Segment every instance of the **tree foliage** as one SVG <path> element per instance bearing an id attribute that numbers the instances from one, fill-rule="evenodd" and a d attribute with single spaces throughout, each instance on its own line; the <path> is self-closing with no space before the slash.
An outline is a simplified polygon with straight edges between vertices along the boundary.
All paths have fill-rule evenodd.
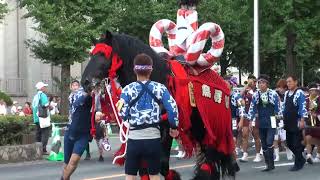
<path id="1" fill-rule="evenodd" d="M 57 0 L 21 0 L 21 6 L 26 8 L 29 12 L 24 17 L 32 17 L 36 25 L 35 30 L 39 32 L 41 37 L 37 39 L 30 39 L 27 43 L 37 58 L 46 63 L 50 63 L 54 65 L 71 65 L 75 62 L 81 62 L 85 60 L 88 55 L 88 51 L 90 48 L 90 37 L 96 35 L 96 32 L 94 28 L 93 23 L 90 17 L 90 13 L 95 10 L 95 4 L 91 1 L 77 0 L 79 1 Z"/>
<path id="2" fill-rule="evenodd" d="M 35 24 L 34 29 L 39 32 L 40 37 L 27 40 L 27 44 L 37 58 L 45 63 L 49 63 L 53 65 L 61 65 L 61 80 L 62 84 L 61 93 L 61 111 L 64 115 L 68 113 L 68 93 L 70 78 L 70 66 L 75 62 L 83 62 L 88 56 L 91 43 L 90 37 L 96 36 L 97 32 L 95 28 L 95 24 L 92 20 L 91 15 L 100 11 L 101 7 L 93 0 L 78 0 L 74 1 L 64 0 L 20 0 L 20 6 L 26 8 L 28 12 L 25 16 L 25 18 L 32 18 Z M 102 0 L 98 2 L 102 4 Z"/>
<path id="3" fill-rule="evenodd" d="M 8 11 L 7 4 L 5 3 L 1 3 L 0 1 L 0 23 L 1 21 L 4 17 L 5 15 Z"/>
<path id="4" fill-rule="evenodd" d="M 65 82 L 63 91 L 68 88 L 67 83 L 70 78 L 70 66 L 75 62 L 81 62 L 87 59 L 91 43 L 91 37 L 97 37 L 106 30 L 133 35 L 147 43 L 150 29 L 155 22 L 160 19 L 167 19 L 176 20 L 177 2 L 173 0 L 79 0 L 72 1 L 65 0 L 20 0 L 21 6 L 26 8 L 28 12 L 25 17 L 32 18 L 36 25 L 35 30 L 39 32 L 41 37 L 37 39 L 30 39 L 26 42 L 37 58 L 46 63 L 50 63 L 54 65 L 61 65 L 62 69 L 61 82 Z M 260 30 L 261 72 L 277 78 L 283 75 L 286 69 L 288 57 L 288 44 L 287 40 L 288 32 L 292 32 L 295 36 L 291 60 L 297 66 L 292 66 L 297 73 L 303 63 L 306 70 L 306 76 L 315 77 L 315 73 L 320 67 L 320 37 L 318 25 L 320 21 L 319 1 L 309 0 L 260 0 Z M 218 1 L 201 1 L 197 9 L 199 16 L 199 25 L 208 22 L 214 22 L 220 25 L 225 34 L 225 49 L 220 61 L 223 75 L 227 67 L 232 66 L 238 67 L 244 72 L 253 72 L 253 0 L 220 0 Z"/>
<path id="5" fill-rule="evenodd" d="M 299 75 L 301 71 L 302 63 L 306 73 L 307 81 L 311 81 L 316 80 L 315 71 L 320 68 L 319 43 L 319 37 L 320 29 L 317 27 L 320 22 L 320 2 L 311 0 L 262 0 L 260 6 L 260 36 L 261 66 L 266 68 L 262 68 L 262 72 L 272 75 L 272 77 L 280 77 L 287 73 Z"/>
<path id="6" fill-rule="evenodd" d="M 198 10 L 200 21 L 201 23 L 208 22 L 214 22 L 220 25 L 225 35 L 225 45 L 224 52 L 221 57 L 220 62 L 222 72 L 222 76 L 226 74 L 226 69 L 230 66 L 234 66 L 239 68 L 245 71 L 252 71 L 253 53 L 253 28 L 252 7 L 251 2 L 253 1 L 247 0 L 236 1 L 232 0 L 220 0 L 218 1 L 202 1 L 199 6 Z"/>
<path id="7" fill-rule="evenodd" d="M 45 63 L 49 63 L 53 65 L 61 65 L 61 80 L 62 86 L 61 90 L 62 102 L 62 113 L 66 114 L 68 105 L 68 85 L 70 81 L 70 66 L 75 62 L 81 62 L 87 59 L 91 45 L 91 37 L 97 37 L 106 30 L 116 31 L 133 35 L 147 41 L 150 28 L 154 22 L 158 19 L 167 17 L 167 13 L 176 9 L 174 6 L 167 8 L 173 1 L 160 1 L 134 0 L 130 1 L 120 0 L 77 0 L 73 1 L 65 0 L 20 0 L 20 6 L 26 8 L 28 12 L 24 18 L 32 18 L 36 26 L 34 28 L 40 35 L 40 37 L 27 40 L 27 44 L 37 58 Z"/>

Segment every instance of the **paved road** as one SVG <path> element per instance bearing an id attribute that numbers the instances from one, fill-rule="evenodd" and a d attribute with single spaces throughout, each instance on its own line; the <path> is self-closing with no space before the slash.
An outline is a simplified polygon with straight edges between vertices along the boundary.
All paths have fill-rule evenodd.
<path id="1" fill-rule="evenodd" d="M 237 175 L 236 180 L 302 180 L 308 179 L 313 180 L 320 180 L 320 164 L 308 165 L 300 172 L 289 172 L 288 169 L 291 166 L 292 162 L 285 161 L 285 154 L 280 157 L 284 160 L 276 163 L 277 167 L 273 172 L 267 173 L 260 172 L 263 167 L 263 163 L 257 163 L 249 162 L 240 164 L 241 170 Z M 58 180 L 61 173 L 62 162 L 49 162 L 43 159 L 42 161 L 30 162 L 15 164 L 0 165 L 0 180 Z M 115 166 L 111 164 L 112 153 L 105 154 L 105 162 L 102 163 L 97 161 L 97 150 L 94 143 L 91 144 L 93 158 L 89 161 L 82 160 L 78 168 L 72 178 L 74 180 L 124 180 L 123 172 L 124 172 L 123 168 Z M 184 160 L 172 159 L 171 165 L 182 175 L 182 179 L 191 179 L 192 176 L 194 160 Z M 111 139 L 112 145 L 118 144 L 117 139 Z"/>

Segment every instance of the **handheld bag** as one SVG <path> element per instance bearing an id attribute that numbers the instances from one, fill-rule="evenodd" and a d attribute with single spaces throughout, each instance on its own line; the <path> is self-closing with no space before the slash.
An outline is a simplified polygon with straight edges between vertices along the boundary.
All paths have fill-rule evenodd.
<path id="1" fill-rule="evenodd" d="M 38 108 L 38 112 L 39 122 L 40 128 L 46 128 L 51 126 L 51 119 L 49 115 L 49 112 L 48 107 L 42 106 L 41 103 L 41 95 L 40 93 Z"/>

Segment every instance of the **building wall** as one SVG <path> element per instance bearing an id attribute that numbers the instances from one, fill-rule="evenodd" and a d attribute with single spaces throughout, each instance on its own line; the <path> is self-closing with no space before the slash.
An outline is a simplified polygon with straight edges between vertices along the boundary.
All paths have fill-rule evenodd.
<path id="1" fill-rule="evenodd" d="M 45 64 L 35 58 L 30 50 L 26 46 L 25 41 L 28 39 L 40 38 L 39 34 L 32 29 L 36 24 L 30 19 L 24 19 L 21 17 L 25 14 L 26 10 L 17 8 L 18 0 L 6 0 L 9 6 L 9 11 L 4 20 L 0 25 L 0 90 L 7 92 L 15 99 L 23 101 L 27 100 L 30 101 L 36 91 L 34 85 L 39 81 L 45 81 L 52 85 L 52 76 L 60 77 L 60 67 L 53 67 L 49 64 Z"/>

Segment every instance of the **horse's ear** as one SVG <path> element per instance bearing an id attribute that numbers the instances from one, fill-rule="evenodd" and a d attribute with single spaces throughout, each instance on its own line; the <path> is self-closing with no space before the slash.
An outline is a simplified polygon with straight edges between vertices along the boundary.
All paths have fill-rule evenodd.
<path id="1" fill-rule="evenodd" d="M 97 44 L 97 40 L 93 37 L 90 37 L 91 41 L 91 43 L 95 46 Z"/>
<path id="2" fill-rule="evenodd" d="M 105 36 L 106 40 L 112 40 L 112 33 L 108 30 L 106 30 Z"/>

